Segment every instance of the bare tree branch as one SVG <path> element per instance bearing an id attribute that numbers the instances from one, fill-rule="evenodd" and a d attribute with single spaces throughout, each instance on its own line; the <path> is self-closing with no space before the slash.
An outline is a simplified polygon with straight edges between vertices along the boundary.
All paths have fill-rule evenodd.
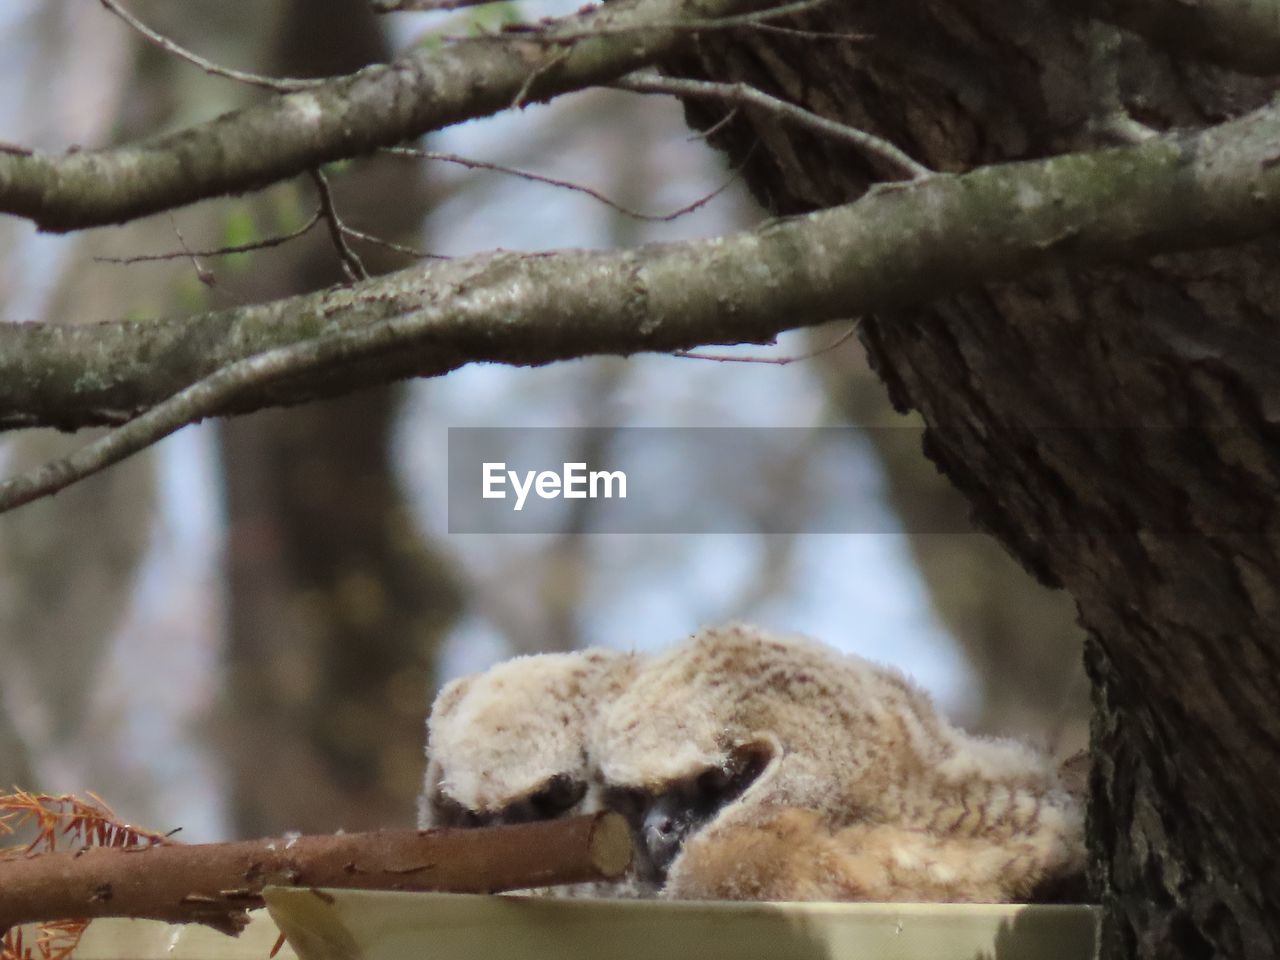
<path id="1" fill-rule="evenodd" d="M 194 845 L 162 845 L 139 849 L 102 848 L 0 860 L 0 931 L 19 924 L 73 918 L 130 917 L 179 923 L 200 922 L 232 934 L 244 926 L 246 909 L 262 906 L 261 890 L 268 885 L 484 893 L 540 886 L 617 879 L 629 865 L 632 853 L 629 828 L 618 814 L 605 813 L 592 816 L 491 828 L 339 834 Z"/>
<path id="2" fill-rule="evenodd" d="M 704 130 L 697 131 L 686 137 L 686 142 L 694 142 L 707 140 L 712 137 L 736 118 L 740 111 L 740 107 L 734 106 L 725 115 Z"/>
<path id="3" fill-rule="evenodd" d="M 888 141 L 844 124 L 833 121 L 744 84 L 725 84 L 699 80 L 666 77 L 650 71 L 641 71 L 622 78 L 611 85 L 618 88 L 638 93 L 654 93 L 699 99 L 712 99 L 742 107 L 762 109 L 781 119 L 805 126 L 823 136 L 853 144 L 866 154 L 886 162 L 893 168 L 913 178 L 927 177 L 933 172 Z"/>
<path id="4" fill-rule="evenodd" d="M 59 232 L 129 220 L 213 196 L 256 189 L 339 159 L 364 155 L 448 125 L 507 109 L 518 96 L 535 101 L 608 81 L 677 50 L 692 37 L 689 25 L 769 8 L 769 0 L 615 0 L 609 4 L 537 27 L 537 43 L 530 34 L 480 38 L 435 50 L 421 45 L 389 64 L 372 67 L 224 115 L 205 124 L 123 147 L 58 155 L 0 152 L 0 211 L 31 219 L 43 230 Z"/>
<path id="5" fill-rule="evenodd" d="M 320 221 L 324 211 L 318 208 L 307 221 L 293 231 L 245 243 L 201 250 L 184 249 L 155 254 L 143 254 L 123 256 L 96 256 L 92 258 L 94 262 L 126 265 L 143 262 L 162 261 L 191 257 L 208 258 L 256 251 L 276 247 L 305 235 Z"/>
<path id="6" fill-rule="evenodd" d="M 220 66 L 184 48 L 148 27 L 114 0 L 98 0 L 102 5 L 152 44 L 210 74 L 248 84 L 278 91 L 289 91 L 311 88 L 324 82 L 318 79 L 272 78 Z"/>
<path id="7" fill-rule="evenodd" d="M 379 13 L 408 12 L 426 12 L 449 11 L 494 3 L 499 0 L 371 0 L 374 12 Z"/>
<path id="8" fill-rule="evenodd" d="M 468 169 L 489 171 L 582 194 L 587 196 L 629 218 L 647 222 L 671 222 L 699 209 L 721 194 L 735 181 L 731 177 L 714 190 L 683 206 L 663 214 L 649 214 L 631 209 L 615 201 L 598 191 L 578 183 L 500 164 L 470 158 L 454 154 L 403 147 L 393 147 L 382 151 L 393 155 L 454 164 Z"/>
<path id="9" fill-rule="evenodd" d="M 344 236 L 370 244 L 394 251 L 408 257 L 415 259 L 448 260 L 453 258 L 449 256 L 428 251 L 371 234 L 352 227 L 344 223 L 341 228 Z"/>
<path id="10" fill-rule="evenodd" d="M 684 350 L 672 352 L 675 357 L 721 363 L 739 363 L 787 366 L 797 362 L 816 358 L 838 348 L 853 337 L 858 331 L 861 321 L 856 319 L 843 333 L 827 344 L 796 354 L 773 356 L 722 354 L 711 354 Z"/>
<path id="11" fill-rule="evenodd" d="M 791 2 L 742 13 L 719 15 L 707 18 L 691 18 L 674 21 L 627 25 L 610 25 L 593 33 L 581 32 L 549 33 L 543 24 L 509 24 L 504 26 L 502 35 L 509 40 L 519 40 L 559 46 L 570 40 L 575 41 L 603 35 L 615 36 L 661 27 L 693 32 L 706 32 L 758 27 L 773 20 L 812 11 L 833 1 L 831 0 L 795 0 Z M 495 35 L 448 35 L 442 39 L 462 43 L 490 38 Z"/>
<path id="12" fill-rule="evenodd" d="M 539 255 L 497 254 L 432 263 L 354 285 L 285 300 L 171 321 L 60 326 L 0 324 L 0 424 L 82 425 L 136 418 L 77 454 L 0 485 L 0 508 L 13 506 L 75 480 L 200 417 L 313 398 L 399 377 L 441 374 L 473 361 L 532 365 L 594 354 L 682 350 L 713 343 L 767 342 L 780 331 L 930 300 L 990 280 L 1008 279 L 1063 262 L 1130 258 L 1241 241 L 1272 230 L 1280 219 L 1280 107 L 1270 107 L 1194 136 L 1174 135 L 1130 147 L 978 169 L 968 174 L 881 185 L 854 204 L 769 223 L 727 238 L 647 246 L 623 252 L 569 251 Z"/>
<path id="13" fill-rule="evenodd" d="M 336 209 L 332 192 L 327 178 L 320 169 L 310 170 L 310 176 L 316 188 L 321 213 L 327 227 L 332 242 L 337 252 L 343 272 L 349 282 L 367 279 L 369 275 L 363 263 L 346 242 L 345 233 L 347 229 Z"/>

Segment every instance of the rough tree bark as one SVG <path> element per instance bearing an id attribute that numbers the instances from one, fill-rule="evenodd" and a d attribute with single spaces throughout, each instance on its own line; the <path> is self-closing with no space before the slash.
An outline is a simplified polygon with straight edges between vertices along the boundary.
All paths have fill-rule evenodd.
<path id="1" fill-rule="evenodd" d="M 1042 579 L 1072 592 L 1089 635 L 1086 660 L 1094 688 L 1091 842 L 1096 890 L 1106 908 L 1105 957 L 1273 957 L 1280 951 L 1280 685 L 1280 576 L 1279 341 L 1275 335 L 1279 242 L 1269 239 L 1242 246 L 1114 266 L 1047 270 L 1015 283 L 994 284 L 920 308 L 866 319 L 862 340 L 898 407 L 919 409 L 927 422 L 926 451 L 970 499 L 977 519 Z M 696 60 L 671 65 L 672 71 L 743 81 L 890 138 L 928 165 L 948 171 L 1062 151 L 1086 141 L 1090 107 L 1105 90 L 1091 89 L 1089 28 L 1043 0 L 915 0 L 897 4 L 837 4 L 807 15 L 802 26 L 866 35 L 860 42 L 748 32 L 706 39 Z M 879 172 L 840 147 L 748 114 L 722 129 L 714 141 L 742 161 L 757 196 L 779 214 L 835 204 L 859 195 Z M 1157 129 L 1205 125 L 1265 101 L 1274 85 L 1158 51 L 1127 35 L 1120 48 L 1120 87 L 1132 117 Z M 705 126 L 721 114 L 691 107 L 694 121 Z"/>
<path id="2" fill-rule="evenodd" d="M 1019 736 L 1044 746 L 1063 759 L 1081 752 L 1088 742 L 1090 703 L 1082 656 L 1083 635 L 1069 594 L 1040 586 L 998 542 L 971 527 L 969 503 L 921 452 L 919 418 L 894 412 L 882 384 L 868 365 L 861 345 L 850 342 L 817 358 L 832 400 L 850 423 L 864 428 L 888 479 L 886 497 L 901 519 L 916 567 L 928 588 L 933 609 L 964 652 L 973 673 L 972 707 L 959 715 L 967 728 L 992 735 Z"/>

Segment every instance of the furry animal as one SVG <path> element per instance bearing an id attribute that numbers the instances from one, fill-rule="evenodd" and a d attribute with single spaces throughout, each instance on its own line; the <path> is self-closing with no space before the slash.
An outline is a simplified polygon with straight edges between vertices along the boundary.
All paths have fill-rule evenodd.
<path id="1" fill-rule="evenodd" d="M 601 650 L 526 656 L 500 663 L 485 673 L 461 678 L 446 685 L 435 699 L 428 721 L 428 761 L 425 788 L 419 803 L 419 824 L 421 828 L 513 823 L 589 813 L 602 810 L 600 782 L 589 756 L 589 740 L 605 699 L 616 697 L 631 678 L 638 664 L 633 656 Z"/>
<path id="2" fill-rule="evenodd" d="M 635 656 L 601 650 L 519 657 L 499 664 L 484 673 L 461 678 L 446 685 L 437 696 L 428 719 L 427 769 L 418 812 L 419 828 L 466 827 L 525 822 L 594 813 L 603 809 L 603 786 L 592 758 L 590 741 L 607 700 L 617 697 L 634 675 L 639 663 Z M 639 896 L 629 877 L 613 884 L 585 884 L 535 891 L 560 896 Z"/>
<path id="3" fill-rule="evenodd" d="M 1082 811 L 1047 758 L 1018 743 L 969 736 L 948 723 L 919 689 L 891 670 L 802 639 L 735 625 L 706 631 L 649 660 L 596 652 L 517 659 L 445 688 L 432 711 L 425 825 L 483 823 L 558 816 L 607 808 L 621 811 L 632 824 L 638 850 L 634 876 L 616 894 L 701 899 L 1010 901 L 1074 896 L 1084 862 Z"/>

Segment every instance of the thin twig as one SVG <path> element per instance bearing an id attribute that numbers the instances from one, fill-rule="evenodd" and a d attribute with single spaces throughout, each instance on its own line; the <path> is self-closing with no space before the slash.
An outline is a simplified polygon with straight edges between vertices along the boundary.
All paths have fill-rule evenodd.
<path id="1" fill-rule="evenodd" d="M 724 363 L 749 363 L 785 366 L 800 361 L 812 359 L 836 349 L 854 336 L 860 327 L 862 321 L 858 319 L 839 337 L 830 343 L 805 353 L 775 357 L 745 356 L 726 354 L 707 354 L 681 350 L 672 352 L 672 356 L 689 359 L 703 360 Z"/>
<path id="2" fill-rule="evenodd" d="M 735 181 L 732 177 L 708 194 L 667 214 L 648 214 L 628 208 L 598 191 L 581 184 L 495 163 L 473 159 L 454 154 L 422 150 L 406 147 L 391 147 L 382 151 L 394 155 L 455 164 L 469 169 L 490 171 L 583 194 L 630 218 L 648 222 L 671 222 L 704 206 L 728 188 Z"/>
<path id="3" fill-rule="evenodd" d="M 176 237 L 185 255 L 189 258 L 198 280 L 206 286 L 212 287 L 216 285 L 216 279 L 213 273 L 200 262 L 197 255 L 190 250 L 178 226 L 174 214 L 170 212 L 170 221 Z"/>
<path id="4" fill-rule="evenodd" d="M 649 93 L 718 100 L 744 106 L 752 106 L 765 110 L 779 118 L 790 120 L 825 136 L 850 143 L 864 152 L 887 162 L 917 181 L 935 173 L 888 141 L 852 127 L 829 119 L 742 83 L 726 84 L 699 80 L 665 77 L 647 70 L 627 75 L 612 84 L 616 88 L 638 93 Z"/>
<path id="5" fill-rule="evenodd" d="M 797 37 L 803 39 L 817 39 L 856 43 L 867 42 L 872 36 L 867 34 L 813 30 L 804 28 L 790 27 L 768 23 L 749 24 L 752 29 L 760 32 Z"/>
<path id="6" fill-rule="evenodd" d="M 372 8 L 375 13 L 381 14 L 399 12 L 426 12 L 449 11 L 500 2 L 500 0 L 372 0 Z"/>
<path id="7" fill-rule="evenodd" d="M 700 21 L 690 21 L 690 25 L 696 29 L 725 29 L 742 26 L 748 26 L 791 15 L 810 11 L 831 2 L 831 0 L 795 0 L 795 1 L 767 9 Z"/>
<path id="8" fill-rule="evenodd" d="M 147 26 L 113 0 L 98 0 L 104 7 L 131 27 L 148 41 L 169 53 L 194 65 L 209 74 L 277 91 L 294 91 L 317 86 L 325 81 L 318 79 L 290 78 L 273 78 L 220 66 L 180 46 Z"/>
<path id="9" fill-rule="evenodd" d="M 96 256 L 92 258 L 96 262 L 119 264 L 130 264 L 142 262 L 170 260 L 188 256 L 208 258 L 248 252 L 275 247 L 302 236 L 309 232 L 322 219 L 323 211 L 318 207 L 309 220 L 299 228 L 289 233 L 237 245 L 197 251 L 181 250 L 158 254 L 138 255 L 122 257 Z"/>
<path id="10" fill-rule="evenodd" d="M 522 109 L 525 105 L 532 86 L 537 80 L 567 60 L 573 51 L 573 47 L 565 47 L 531 72 L 517 92 L 510 106 L 511 110 Z"/>
<path id="11" fill-rule="evenodd" d="M 550 32 L 540 24 L 532 23 L 505 24 L 498 33 L 484 33 L 476 35 L 440 35 L 442 42 L 463 43 L 481 41 L 505 40 L 552 44 L 569 43 L 648 30 L 672 30 L 692 32 L 703 32 L 749 27 L 774 19 L 809 11 L 833 0 L 798 0 L 794 2 L 763 10 L 715 18 L 674 21 L 654 21 L 649 23 L 604 27 L 595 30 L 579 32 Z"/>
<path id="12" fill-rule="evenodd" d="M 736 106 L 730 109 L 726 115 L 706 129 L 690 136 L 686 138 L 686 142 L 693 142 L 701 140 L 706 140 L 733 121 L 738 115 L 740 108 Z"/>
<path id="13" fill-rule="evenodd" d="M 345 235 L 347 229 L 341 220 L 337 212 L 328 180 L 320 169 L 312 169 L 310 174 L 318 194 L 321 214 L 327 225 L 329 234 L 338 253 L 340 262 L 348 281 L 353 282 L 362 279 L 367 279 L 368 273 L 358 255 L 354 253 L 346 242 Z"/>
<path id="14" fill-rule="evenodd" d="M 450 260 L 450 256 L 424 251 L 414 247 L 369 234 L 344 224 L 341 229 L 346 236 L 395 251 L 417 259 Z"/>

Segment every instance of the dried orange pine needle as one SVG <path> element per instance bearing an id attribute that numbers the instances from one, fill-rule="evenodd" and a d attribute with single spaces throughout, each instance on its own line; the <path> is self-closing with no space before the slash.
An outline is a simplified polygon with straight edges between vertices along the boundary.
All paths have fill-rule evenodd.
<path id="1" fill-rule="evenodd" d="M 73 794 L 54 795 L 33 793 L 15 788 L 12 793 L 0 794 L 0 836 L 12 836 L 29 831 L 34 835 L 28 844 L 0 845 L 0 859 L 37 855 L 68 848 L 81 849 L 98 846 L 129 848 L 154 846 L 169 843 L 164 835 L 123 823 L 100 797 L 90 791 L 85 799 Z M 70 960 L 89 921 L 80 918 L 47 922 L 39 925 L 34 944 L 25 939 L 20 928 L 9 929 L 0 939 L 0 960 Z"/>

